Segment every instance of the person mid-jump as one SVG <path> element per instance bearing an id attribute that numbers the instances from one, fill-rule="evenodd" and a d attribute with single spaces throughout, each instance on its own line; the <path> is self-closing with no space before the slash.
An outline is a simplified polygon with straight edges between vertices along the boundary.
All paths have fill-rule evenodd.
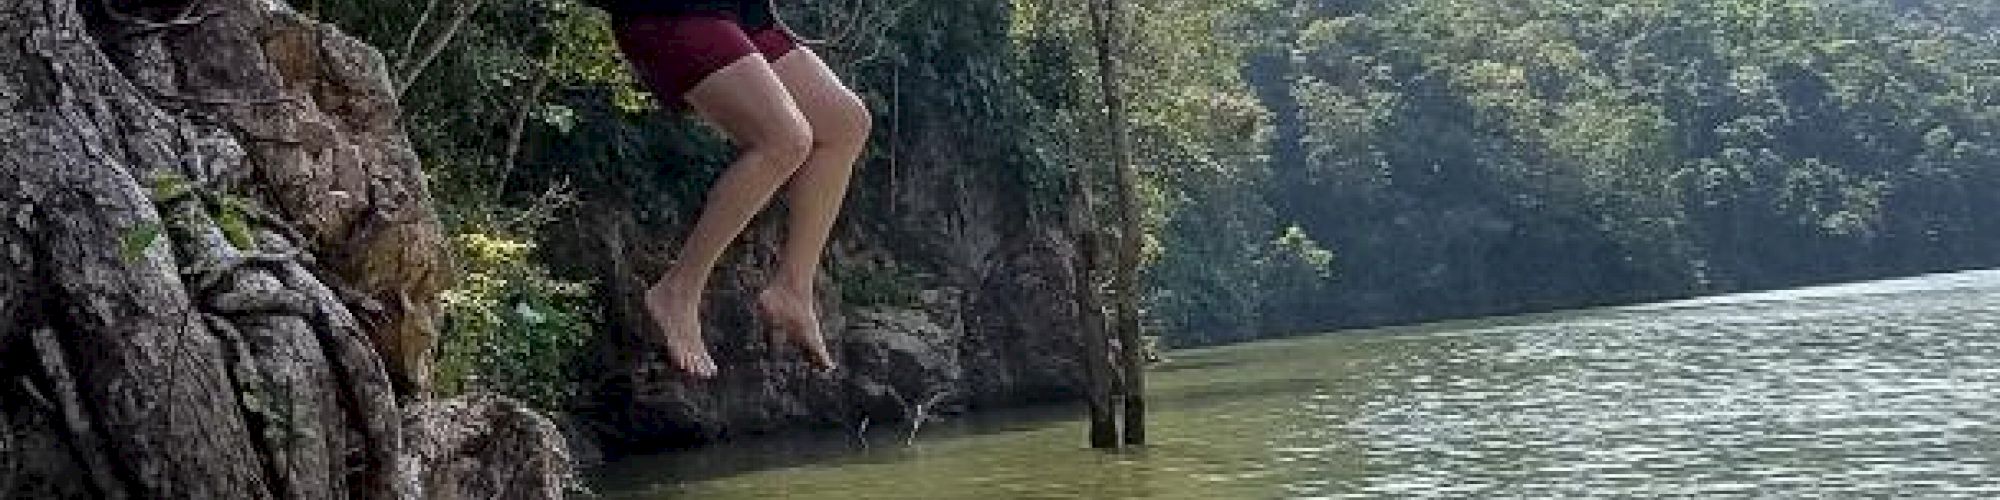
<path id="1" fill-rule="evenodd" d="M 635 73 L 665 107 L 677 112 L 691 110 L 723 132 L 740 152 L 709 191 L 702 212 L 669 268 L 646 292 L 644 300 L 649 317 L 658 326 L 673 365 L 694 377 L 709 378 L 718 370 L 703 341 L 699 313 L 702 294 L 721 254 L 782 186 L 787 186 L 788 230 L 775 276 L 757 296 L 756 308 L 777 327 L 770 337 L 798 346 L 817 369 L 830 370 L 835 366 L 822 338 L 816 309 L 815 278 L 855 163 L 863 149 L 873 120 L 861 100 L 778 18 L 772 0 L 598 0 L 593 2 L 610 13 L 618 46 Z"/>

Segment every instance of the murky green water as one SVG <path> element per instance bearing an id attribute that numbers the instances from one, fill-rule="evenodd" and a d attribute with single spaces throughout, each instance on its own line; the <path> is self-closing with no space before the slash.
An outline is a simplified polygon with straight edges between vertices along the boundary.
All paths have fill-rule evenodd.
<path id="1" fill-rule="evenodd" d="M 912 447 L 888 430 L 875 433 L 864 451 L 848 436 L 788 439 L 622 461 L 597 471 L 596 488 L 610 498 L 766 499 L 797 498 L 1049 499 L 1715 497 L 1910 498 L 2000 498 L 2000 301 L 2000 272 L 1974 272 L 1852 285 L 1753 294 L 1519 318 L 1455 323 L 1179 352 L 1153 375 L 1153 447 L 1130 455 L 1085 450 L 1077 410 L 1041 410 L 928 428 Z"/>

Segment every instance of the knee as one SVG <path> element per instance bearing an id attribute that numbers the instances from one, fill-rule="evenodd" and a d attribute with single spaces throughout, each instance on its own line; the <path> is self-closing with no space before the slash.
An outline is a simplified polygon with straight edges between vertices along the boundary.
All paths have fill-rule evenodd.
<path id="1" fill-rule="evenodd" d="M 850 91 L 822 106 L 813 123 L 813 134 L 817 145 L 821 147 L 844 148 L 860 148 L 866 142 L 873 124 L 873 116 L 863 101 Z"/>
<path id="2" fill-rule="evenodd" d="M 806 160 L 815 144 L 813 129 L 802 117 L 776 124 L 761 137 L 748 143 L 748 153 L 765 157 L 774 167 L 786 169 L 795 169 Z"/>

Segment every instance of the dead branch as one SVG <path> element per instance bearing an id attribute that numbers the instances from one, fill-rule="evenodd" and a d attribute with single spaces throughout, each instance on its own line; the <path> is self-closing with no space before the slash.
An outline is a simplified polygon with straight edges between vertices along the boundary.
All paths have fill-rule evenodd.
<path id="1" fill-rule="evenodd" d="M 508 136 L 499 175 L 493 187 L 495 199 L 503 191 L 518 159 L 528 119 L 550 79 L 553 72 L 547 64 L 536 64 L 534 77 L 530 85 L 517 104 L 515 115 L 509 127 Z"/>
<path id="2" fill-rule="evenodd" d="M 117 35 L 122 38 L 129 38 L 154 33 L 166 29 L 199 24 L 208 20 L 220 12 L 220 10 L 212 9 L 198 15 L 192 13 L 202 2 L 198 1 L 190 1 L 172 20 L 156 21 L 120 12 L 107 3 L 103 5 L 103 10 L 113 21 L 126 25 L 125 29 Z"/>
<path id="3" fill-rule="evenodd" d="M 412 52 L 423 29 L 428 23 L 440 0 L 427 0 L 425 7 L 421 12 L 415 23 L 410 29 L 403 43 L 396 52 L 397 58 L 392 67 L 400 69 L 408 65 Z"/>
<path id="4" fill-rule="evenodd" d="M 854 431 L 854 436 L 864 449 L 869 447 L 866 433 L 871 420 L 869 416 L 863 415 L 861 419 L 858 423 Z"/>
<path id="5" fill-rule="evenodd" d="M 953 392 L 947 389 L 936 392 L 924 401 L 913 406 L 911 410 L 911 419 L 908 433 L 906 437 L 906 445 L 913 445 L 918 433 L 923 425 L 930 419 L 930 410 Z"/>
<path id="6" fill-rule="evenodd" d="M 432 39 L 417 59 L 403 61 L 407 64 L 398 66 L 395 88 L 396 95 L 400 96 L 406 93 L 422 72 L 450 42 L 468 19 L 483 5 L 483 0 L 464 0 L 442 32 Z"/>

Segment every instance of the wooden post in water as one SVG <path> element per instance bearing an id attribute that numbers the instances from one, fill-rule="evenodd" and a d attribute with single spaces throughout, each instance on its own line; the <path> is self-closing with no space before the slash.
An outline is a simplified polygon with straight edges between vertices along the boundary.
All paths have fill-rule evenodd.
<path id="1" fill-rule="evenodd" d="M 1092 0 L 1091 11 L 1096 41 L 1100 88 L 1106 107 L 1105 130 L 1110 147 L 1110 155 L 1116 176 L 1116 200 L 1120 217 L 1121 232 L 1117 252 L 1114 287 L 1115 328 L 1120 347 L 1118 354 L 1123 423 L 1123 443 L 1130 445 L 1143 445 L 1145 440 L 1144 369 L 1138 305 L 1141 286 L 1138 280 L 1138 266 L 1141 255 L 1143 232 L 1136 191 L 1139 178 L 1130 156 L 1125 109 L 1120 87 L 1121 29 L 1123 0 Z"/>

